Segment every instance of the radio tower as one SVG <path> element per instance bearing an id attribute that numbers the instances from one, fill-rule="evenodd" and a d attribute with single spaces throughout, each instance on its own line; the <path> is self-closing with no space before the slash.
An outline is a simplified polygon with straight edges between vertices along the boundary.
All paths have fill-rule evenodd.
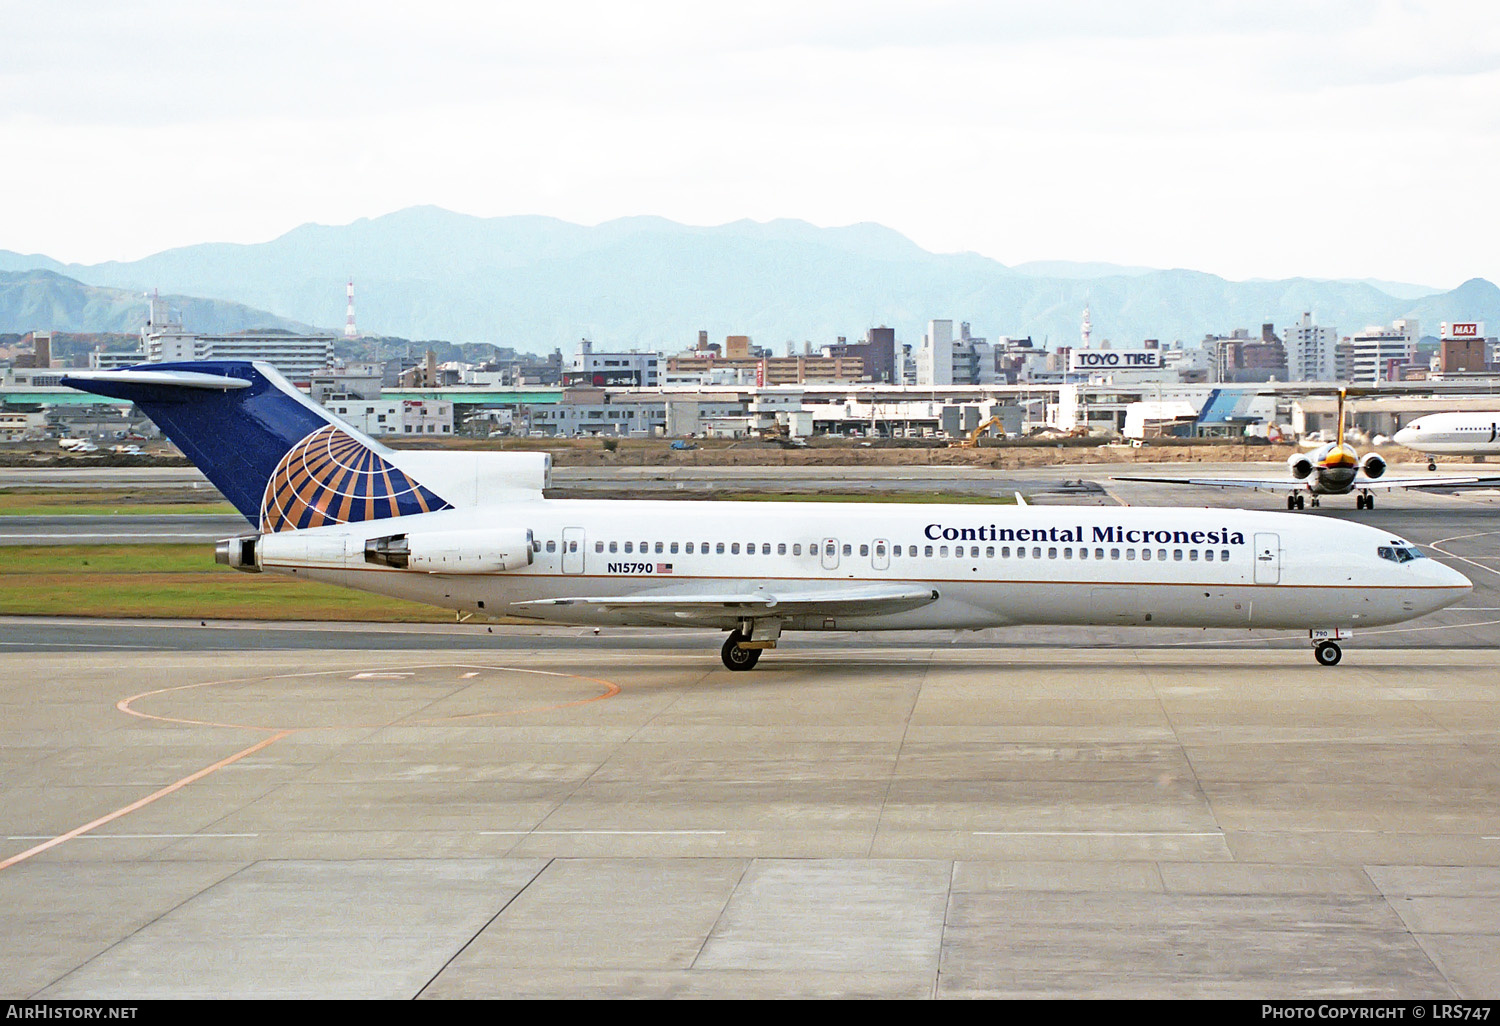
<path id="1" fill-rule="evenodd" d="M 347 286 L 347 317 L 344 335 L 346 339 L 354 339 L 357 335 L 355 320 L 354 295 L 354 286 L 351 278 Z"/>
<path id="2" fill-rule="evenodd" d="M 1089 306 L 1086 304 L 1084 309 L 1081 327 L 1081 338 L 1082 348 L 1086 350 L 1090 348 L 1092 330 L 1091 327 L 1091 319 Z M 351 311 L 352 309 L 352 298 L 351 300 Z"/>

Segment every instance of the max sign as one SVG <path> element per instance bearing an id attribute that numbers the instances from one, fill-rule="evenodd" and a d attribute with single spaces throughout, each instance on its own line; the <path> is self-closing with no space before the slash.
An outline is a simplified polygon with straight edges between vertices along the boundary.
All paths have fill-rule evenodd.
<path id="1" fill-rule="evenodd" d="M 1144 350 L 1075 350 L 1070 355 L 1070 369 L 1075 371 L 1086 370 L 1130 369 L 1149 369 L 1161 367 L 1161 351 L 1156 349 Z"/>

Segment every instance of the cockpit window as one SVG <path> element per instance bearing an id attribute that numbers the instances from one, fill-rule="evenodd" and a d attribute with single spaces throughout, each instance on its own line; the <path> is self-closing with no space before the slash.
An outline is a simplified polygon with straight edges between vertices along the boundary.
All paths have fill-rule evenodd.
<path id="1" fill-rule="evenodd" d="M 1426 557 L 1413 546 L 1396 543 L 1391 545 L 1377 547 L 1377 553 L 1381 558 L 1399 563 L 1403 563 Z"/>

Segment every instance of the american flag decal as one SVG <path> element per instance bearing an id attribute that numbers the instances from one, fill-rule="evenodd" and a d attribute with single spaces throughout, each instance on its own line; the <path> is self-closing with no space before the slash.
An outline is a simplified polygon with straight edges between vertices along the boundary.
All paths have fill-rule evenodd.
<path id="1" fill-rule="evenodd" d="M 657 563 L 655 572 L 659 574 L 669 574 L 673 573 L 673 564 L 667 563 Z"/>

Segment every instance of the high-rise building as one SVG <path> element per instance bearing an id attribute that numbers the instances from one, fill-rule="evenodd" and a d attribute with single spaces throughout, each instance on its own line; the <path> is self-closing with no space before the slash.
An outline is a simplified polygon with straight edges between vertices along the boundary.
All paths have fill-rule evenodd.
<path id="1" fill-rule="evenodd" d="M 1285 348 L 1289 381 L 1337 381 L 1335 363 L 1338 340 L 1336 328 L 1315 325 L 1310 312 L 1304 312 L 1298 323 L 1287 327 L 1283 333 L 1283 344 Z"/>
<path id="2" fill-rule="evenodd" d="M 1397 320 L 1391 327 L 1371 326 L 1350 338 L 1348 376 L 1344 379 L 1353 384 L 1367 386 L 1401 378 L 1396 368 L 1405 367 L 1413 361 L 1418 334 L 1418 321 Z"/>

